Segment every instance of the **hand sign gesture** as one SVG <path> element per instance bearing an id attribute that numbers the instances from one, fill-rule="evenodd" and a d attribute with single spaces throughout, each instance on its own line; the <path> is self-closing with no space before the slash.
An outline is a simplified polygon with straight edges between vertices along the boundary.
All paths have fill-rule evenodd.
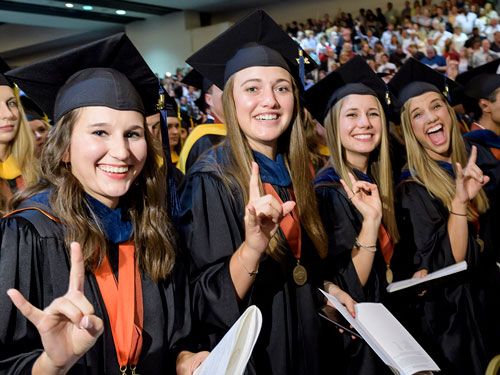
<path id="1" fill-rule="evenodd" d="M 264 253 L 268 245 L 270 240 L 276 232 L 281 221 L 284 217 L 292 211 L 295 206 L 295 202 L 289 201 L 282 204 L 275 198 L 271 195 L 261 196 L 259 185 L 259 168 L 257 163 L 252 162 L 252 171 L 250 181 L 249 198 L 249 202 L 246 208 L 245 221 L 245 242 L 246 246 L 260 254 Z"/>
<path id="2" fill-rule="evenodd" d="M 47 307 L 43 311 L 35 307 L 22 296 L 19 291 L 10 288 L 7 292 L 13 303 L 20 311 L 39 331 L 44 349 L 44 353 L 35 363 L 32 373 L 55 374 L 64 374 L 73 366 L 76 361 L 92 347 L 103 330 L 103 324 L 101 319 L 94 315 L 93 307 L 83 294 L 85 272 L 84 268 L 82 252 L 79 244 L 75 242 L 71 244 L 71 265 L 69 287 L 65 295 L 56 299 Z"/>
<path id="3" fill-rule="evenodd" d="M 487 184 L 490 180 L 489 176 L 484 176 L 480 168 L 476 165 L 477 153 L 477 147 L 473 145 L 471 152 L 466 168 L 462 169 L 461 163 L 456 163 L 457 170 L 456 183 L 456 198 L 463 203 L 467 203 L 475 197 L 483 186 Z"/>
<path id="4" fill-rule="evenodd" d="M 372 219 L 380 222 L 382 215 L 382 205 L 377 185 L 364 181 L 356 180 L 352 173 L 349 173 L 349 177 L 352 185 L 352 191 L 342 178 L 340 181 L 348 197 L 356 208 L 360 212 L 364 219 Z"/>

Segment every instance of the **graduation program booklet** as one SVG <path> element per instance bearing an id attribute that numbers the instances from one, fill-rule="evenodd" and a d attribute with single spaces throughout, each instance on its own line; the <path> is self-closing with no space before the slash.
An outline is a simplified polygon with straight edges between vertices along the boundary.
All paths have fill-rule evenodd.
<path id="1" fill-rule="evenodd" d="M 333 296 L 319 289 L 327 298 L 356 330 L 373 350 L 394 373 L 399 375 L 430 374 L 434 371 L 441 371 L 437 365 L 418 343 L 400 323 L 381 303 L 359 303 L 355 304 L 355 312 L 356 318 L 353 318 L 344 306 Z"/>
<path id="2" fill-rule="evenodd" d="M 460 262 L 452 265 L 441 269 L 437 271 L 430 273 L 423 278 L 413 278 L 399 281 L 389 284 L 386 289 L 389 293 L 395 292 L 404 289 L 412 287 L 429 281 L 434 280 L 457 273 L 463 271 L 467 269 L 467 264 L 465 260 Z"/>
<path id="3" fill-rule="evenodd" d="M 260 332 L 262 324 L 262 315 L 260 310 L 255 305 L 251 305 L 245 311 L 203 362 L 194 372 L 194 375 L 222 375 L 226 374 L 237 375 L 243 375 Z"/>

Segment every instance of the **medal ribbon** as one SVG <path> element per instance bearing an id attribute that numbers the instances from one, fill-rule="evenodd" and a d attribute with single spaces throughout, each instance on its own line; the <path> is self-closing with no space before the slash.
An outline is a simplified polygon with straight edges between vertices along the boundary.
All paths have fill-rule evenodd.
<path id="1" fill-rule="evenodd" d="M 394 251 L 394 244 L 390 235 L 385 228 L 381 222 L 378 234 L 378 239 L 381 249 L 382 254 L 384 258 L 386 264 L 389 265 Z"/>
<path id="2" fill-rule="evenodd" d="M 95 273 L 108 315 L 119 365 L 126 370 L 127 365 L 133 366 L 137 365 L 142 348 L 143 310 L 142 288 L 138 264 L 135 260 L 135 250 L 134 243 L 130 240 L 119 245 L 119 257 L 118 282 L 115 278 L 107 256 Z"/>
<path id="3" fill-rule="evenodd" d="M 284 217 L 280 224 L 280 227 L 287 240 L 292 251 L 296 259 L 300 261 L 301 253 L 301 229 L 299 217 L 298 210 L 297 206 L 295 206 L 290 214 Z M 284 203 L 270 183 L 263 183 L 264 190 L 266 194 L 269 194 L 276 198 L 280 204 Z M 293 190 L 288 188 L 291 200 L 295 201 Z"/>

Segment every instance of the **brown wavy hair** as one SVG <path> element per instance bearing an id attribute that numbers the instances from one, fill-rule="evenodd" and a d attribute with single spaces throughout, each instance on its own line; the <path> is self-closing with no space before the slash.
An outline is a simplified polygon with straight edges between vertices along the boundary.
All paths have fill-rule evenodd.
<path id="1" fill-rule="evenodd" d="M 310 159 L 302 119 L 299 113 L 300 106 L 298 88 L 292 76 L 292 83 L 294 98 L 294 111 L 290 125 L 278 140 L 278 152 L 283 154 L 284 161 L 290 174 L 301 224 L 311 239 L 319 255 L 323 258 L 327 255 L 327 237 L 319 215 L 316 198 L 313 187 L 309 165 Z M 245 204 L 248 204 L 251 163 L 255 159 L 247 139 L 238 122 L 233 95 L 234 75 L 226 82 L 222 98 L 227 129 L 227 136 L 224 147 L 229 151 L 228 165 L 223 172 L 227 180 L 236 180 L 239 189 L 243 194 Z M 271 239 L 267 252 L 275 259 L 279 260 L 284 255 L 284 248 L 276 236 Z M 260 183 L 261 193 L 265 191 Z"/>
<path id="2" fill-rule="evenodd" d="M 41 167 L 41 182 L 20 192 L 13 197 L 9 208 L 12 209 L 25 200 L 47 189 L 51 191 L 50 204 L 54 213 L 66 227 L 65 242 L 67 249 L 73 240 L 81 244 L 86 269 L 93 272 L 101 263 L 108 252 L 108 243 L 96 220 L 91 208 L 85 198 L 85 193 L 80 181 L 71 173 L 71 165 L 62 161 L 65 154 L 69 148 L 73 129 L 80 116 L 81 109 L 75 109 L 62 117 L 51 131 L 40 157 Z M 172 229 L 165 209 L 166 189 L 166 163 L 158 163 L 163 154 L 159 141 L 154 138 L 144 124 L 147 147 L 147 157 L 144 167 L 126 194 L 120 200 L 128 204 L 126 214 L 133 223 L 133 240 L 140 269 L 155 281 L 165 279 L 172 270 L 175 260 Z"/>

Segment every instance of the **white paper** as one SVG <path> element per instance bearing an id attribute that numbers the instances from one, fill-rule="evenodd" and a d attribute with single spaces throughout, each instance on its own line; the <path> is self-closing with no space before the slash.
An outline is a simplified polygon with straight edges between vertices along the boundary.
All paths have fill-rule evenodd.
<path id="1" fill-rule="evenodd" d="M 386 289 L 390 293 L 416 285 L 432 280 L 466 270 L 467 268 L 467 264 L 465 260 L 431 273 L 423 278 L 415 278 L 403 280 L 389 284 Z"/>
<path id="2" fill-rule="evenodd" d="M 344 306 L 333 296 L 325 292 L 320 289 L 327 298 L 344 317 L 358 332 L 382 360 L 385 364 L 392 368 L 397 373 L 404 375 L 411 375 L 421 372 L 440 371 L 439 367 L 417 342 L 399 322 L 381 303 L 361 303 L 355 304 L 355 312 L 356 318 L 353 318 Z"/>
<path id="3" fill-rule="evenodd" d="M 225 335 L 200 366 L 194 371 L 194 375 L 222 375 L 226 374 L 237 375 L 242 375 L 244 372 L 260 332 L 262 324 L 262 315 L 259 309 L 254 305 L 247 308 L 246 310 Z"/>

